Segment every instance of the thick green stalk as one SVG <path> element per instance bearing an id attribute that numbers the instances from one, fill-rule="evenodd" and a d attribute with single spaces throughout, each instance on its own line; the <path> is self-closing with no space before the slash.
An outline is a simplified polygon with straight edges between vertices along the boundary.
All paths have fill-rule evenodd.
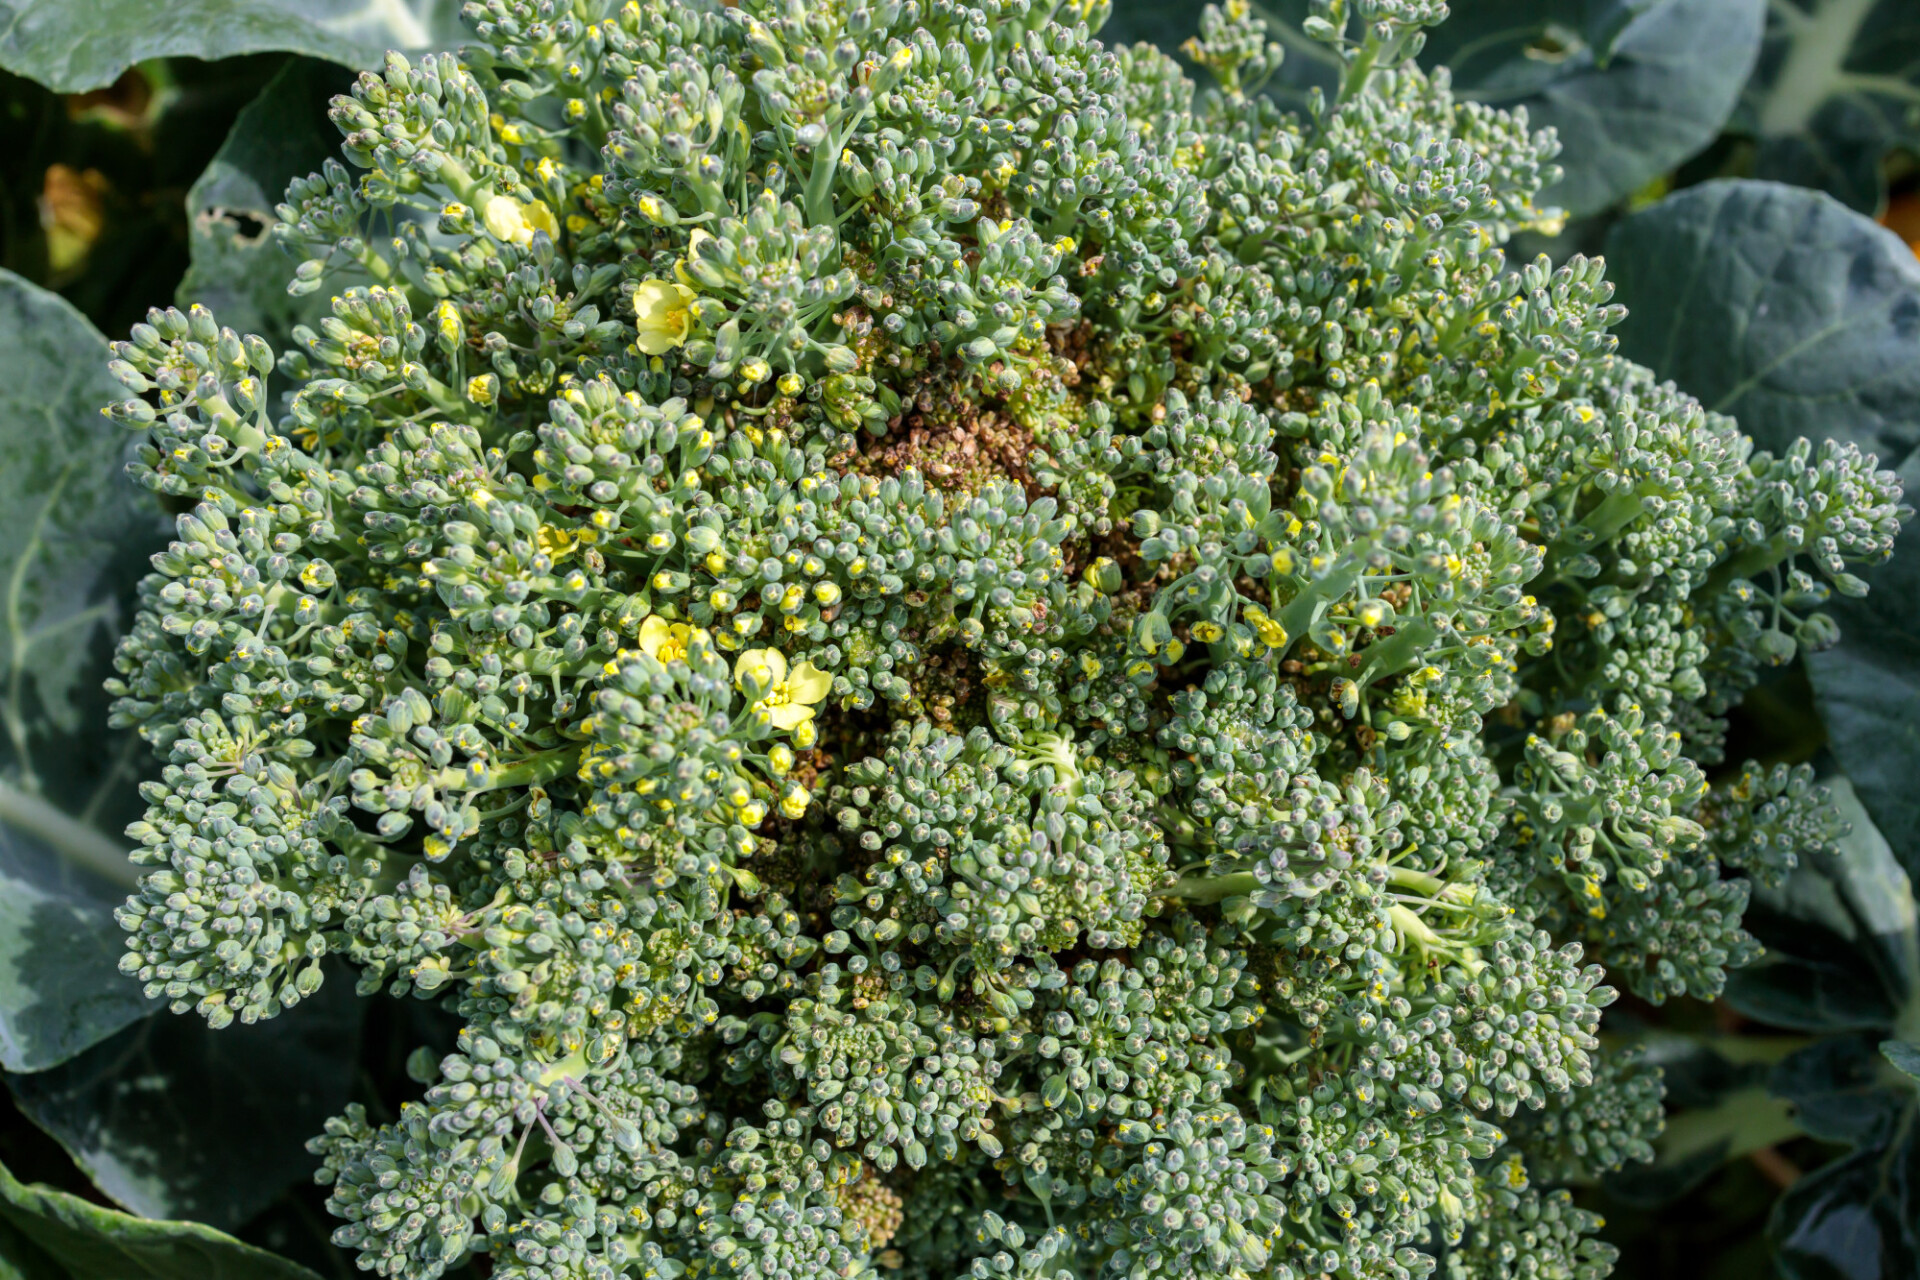
<path id="1" fill-rule="evenodd" d="M 475 774 L 467 768 L 443 769 L 432 777 L 436 789 L 456 791 L 471 795 L 517 786 L 539 785 L 574 771 L 577 767 L 584 748 L 579 743 L 569 743 L 510 763 L 493 765 Z"/>
<path id="2" fill-rule="evenodd" d="M 0 781 L 0 824 L 9 825 L 34 837 L 65 859 L 130 890 L 137 886 L 140 872 L 129 860 L 127 847 L 95 829 L 70 817 L 40 797 L 29 794 Z"/>
<path id="3" fill-rule="evenodd" d="M 1229 897 L 1248 894 L 1261 887 L 1261 882 L 1253 873 L 1245 872 L 1212 877 L 1183 877 L 1163 891 L 1163 896 L 1177 898 L 1196 904 L 1213 904 Z"/>

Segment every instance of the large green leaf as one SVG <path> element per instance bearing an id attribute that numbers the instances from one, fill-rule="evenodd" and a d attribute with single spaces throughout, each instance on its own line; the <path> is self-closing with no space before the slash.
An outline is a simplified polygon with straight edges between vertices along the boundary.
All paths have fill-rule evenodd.
<path id="1" fill-rule="evenodd" d="M 194 184 L 186 200 L 191 236 L 191 264 L 179 288 L 180 304 L 202 303 L 236 332 L 261 334 L 277 350 L 287 348 L 292 325 L 325 313 L 325 295 L 290 296 L 286 288 L 296 265 L 272 234 L 278 220 L 275 211 L 292 179 L 318 170 L 326 159 L 338 153 L 340 135 L 325 113 L 330 97 L 345 90 L 350 80 L 342 68 L 311 58 L 292 58 L 239 116 L 216 156 Z"/>
<path id="2" fill-rule="evenodd" d="M 0 0 L 0 66 L 65 93 L 107 87 L 129 66 L 152 58 L 182 56 L 211 60 L 250 52 L 293 51 L 356 67 L 375 66 L 388 49 L 417 50 L 452 47 L 466 37 L 458 19 L 460 0 L 169 0 L 161 5 L 141 0 Z"/>
<path id="3" fill-rule="evenodd" d="M 36 832 L 24 831 L 14 822 L 34 801 L 8 789 L 0 800 L 0 888 L 0 1065 L 11 1071 L 36 1071 L 56 1064 L 157 1008 L 142 997 L 139 987 L 116 970 L 124 937 L 110 914 L 119 897 L 108 884 L 56 859 Z M 94 829 L 74 825 L 74 842 L 97 843 L 103 856 L 115 852 Z"/>
<path id="4" fill-rule="evenodd" d="M 1910 1079 L 1920 1081 L 1920 1044 L 1899 1040 L 1887 1040 L 1880 1043 L 1879 1050 L 1889 1063 Z"/>
<path id="5" fill-rule="evenodd" d="M 1610 1198 L 1649 1209 L 1670 1203 L 1700 1184 L 1726 1162 L 1795 1132 L 1788 1106 L 1769 1094 L 1765 1084 L 1776 1063 L 1788 1052 L 1775 1037 L 1693 1035 L 1642 1027 L 1625 1011 L 1608 1023 L 1612 1033 L 1643 1048 L 1647 1061 L 1661 1069 L 1669 1115 L 1668 1125 L 1655 1143 L 1655 1159 L 1649 1164 L 1631 1164 L 1603 1179 Z"/>
<path id="6" fill-rule="evenodd" d="M 1920 1005 L 1920 930 L 1911 881 L 1847 777 L 1828 779 L 1835 807 L 1851 827 L 1834 859 L 1805 863 L 1778 889 L 1756 885 L 1746 923 L 1767 948 L 1759 962 L 1730 975 L 1726 999 L 1738 1011 L 1772 1025 L 1820 1033 L 1882 1030 L 1902 1024 Z"/>
<path id="7" fill-rule="evenodd" d="M 1796 1182 L 1777 1203 L 1768 1230 L 1780 1272 L 1790 1280 L 1920 1275 L 1920 1129 L 1914 1081 L 1899 1070 L 1920 1021 L 1920 936 L 1911 881 L 1845 777 L 1829 779 L 1836 805 L 1852 827 L 1835 858 L 1801 866 L 1780 890 L 1757 889 L 1748 924 L 1768 947 L 1761 964 L 1732 976 L 1727 999 L 1741 1012 L 1774 1024 L 1827 1034 L 1782 1060 L 1769 1075 L 1767 1093 L 1791 1109 L 1786 1118 L 1803 1133 L 1854 1149 Z"/>
<path id="8" fill-rule="evenodd" d="M 1899 238 L 1824 194 L 1762 181 L 1718 181 L 1686 189 L 1622 220 L 1607 239 L 1610 273 L 1630 314 L 1618 331 L 1622 353 L 1654 368 L 1719 412 L 1734 415 L 1762 447 L 1780 452 L 1799 436 L 1853 441 L 1895 467 L 1920 443 L 1920 262 Z"/>
<path id="9" fill-rule="evenodd" d="M 155 506 L 128 483 L 123 468 L 130 442 L 99 413 L 120 390 L 105 373 L 106 342 L 71 305 L 11 274 L 0 272 L 0 678 L 0 965 L 0 1068 L 31 1072 L 62 1061 L 122 1027 L 151 1007 L 115 968 L 123 943 L 110 909 L 133 880 L 118 833 L 140 808 L 135 783 L 142 756 L 132 735 L 107 733 L 104 679 L 116 630 L 148 553 L 163 545 L 164 524 Z"/>
<path id="10" fill-rule="evenodd" d="M 1799 1125 L 1813 1136 L 1855 1148 L 1796 1182 L 1776 1204 L 1769 1229 L 1779 1267 L 1788 1280 L 1825 1280 L 1839 1276 L 1909 1276 L 1920 1274 L 1920 1142 L 1916 1142 L 1914 1081 L 1898 1073 L 1877 1049 L 1874 1036 L 1843 1036 L 1822 1040 L 1783 1063 L 1771 1082 L 1774 1092 L 1793 1104 Z"/>
<path id="11" fill-rule="evenodd" d="M 1867 1280 L 1920 1275 L 1920 1144 L 1909 1139 L 1887 1147 L 1864 1145 L 1793 1183 L 1776 1203 L 1768 1226 L 1776 1264 L 1786 1280 Z M 1913 1111 L 1909 1106 L 1906 1125 L 1912 1129 Z"/>
<path id="12" fill-rule="evenodd" d="M 363 1004 L 338 973 L 312 998 L 272 1020 L 213 1031 L 199 1017 L 163 1015 L 143 1020 L 59 1067 L 8 1080 L 20 1109 L 61 1142 L 96 1186 L 128 1210 L 149 1218 L 188 1218 L 226 1229 L 236 1228 L 260 1212 L 286 1188 L 309 1177 L 317 1162 L 303 1146 L 346 1103 L 354 1074 Z"/>
<path id="13" fill-rule="evenodd" d="M 1729 121 L 1760 52 L 1766 0 L 1477 0 L 1454 6 L 1450 19 L 1430 30 L 1420 61 L 1427 67 L 1449 67 L 1457 95 L 1507 109 L 1524 107 L 1533 128 L 1553 127 L 1561 139 L 1563 177 L 1541 197 L 1577 217 L 1608 208 L 1704 149 Z M 1300 106 L 1309 87 L 1331 92 L 1340 77 L 1334 52 L 1300 33 L 1300 23 L 1309 14 L 1308 0 L 1275 0 L 1257 7 L 1288 54 L 1270 91 L 1290 105 Z M 1103 39 L 1124 42 L 1147 40 L 1172 53 L 1197 27 L 1200 4 L 1163 4 L 1148 0 L 1117 0 Z"/>
<path id="14" fill-rule="evenodd" d="M 1876 1046 L 1881 1042 L 1879 1033 L 1853 1033 L 1822 1038 L 1784 1060 L 1772 1074 L 1768 1085 L 1775 1095 L 1791 1102 L 1799 1129 L 1824 1141 L 1856 1145 L 1885 1145 L 1894 1138 L 1911 1091 L 1900 1086 Z"/>
<path id="15" fill-rule="evenodd" d="M 5 1218 L 0 1218 L 0 1280 L 64 1280 L 67 1274 L 63 1268 L 29 1239 L 20 1233 Z"/>
<path id="16" fill-rule="evenodd" d="M 1866 598 L 1834 600 L 1828 610 L 1842 628 L 1838 646 L 1806 658 L 1832 752 L 1852 778 L 1868 811 L 1893 842 L 1894 850 L 1911 874 L 1920 875 L 1920 728 L 1920 617 L 1915 610 L 1920 588 L 1920 528 L 1907 527 L 1890 561 L 1865 575 L 1871 588 Z M 1920 494 L 1920 454 L 1914 454 L 1900 470 L 1909 498 Z"/>
<path id="17" fill-rule="evenodd" d="M 1708 146 L 1728 120 L 1759 54 L 1766 0 L 1475 0 L 1454 6 L 1452 17 L 1431 32 L 1421 62 L 1451 68 L 1457 93 L 1498 107 L 1525 107 L 1532 127 L 1554 127 L 1562 143 L 1563 178 L 1541 197 L 1578 217 L 1611 206 Z"/>
<path id="18" fill-rule="evenodd" d="M 1163 2 L 1159 0 L 1114 0 L 1111 15 L 1098 36 L 1110 46 L 1131 45 L 1140 42 L 1154 44 L 1167 53 L 1177 55 L 1182 43 L 1198 33 L 1199 18 L 1203 8 L 1201 2 Z"/>
<path id="19" fill-rule="evenodd" d="M 1853 208 L 1876 212 L 1887 194 L 1883 161 L 1894 149 L 1920 150 L 1920 7 L 1911 0 L 1775 0 L 1759 68 L 1749 88 L 1745 114 L 1759 141 L 1755 162 L 1759 176 L 1825 190 Z"/>
<path id="20" fill-rule="evenodd" d="M 24 1280 L 319 1280 L 311 1271 L 196 1222 L 148 1220 L 97 1206 L 73 1195 L 44 1186 L 21 1184 L 4 1166 L 0 1169 L 0 1241 L 0 1269 L 11 1263 Z M 15 1250 L 21 1240 L 30 1247 Z"/>

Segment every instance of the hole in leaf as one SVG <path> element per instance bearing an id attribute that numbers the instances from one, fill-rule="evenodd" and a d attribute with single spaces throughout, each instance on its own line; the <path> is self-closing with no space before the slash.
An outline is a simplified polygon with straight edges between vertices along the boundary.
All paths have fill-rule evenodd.
<path id="1" fill-rule="evenodd" d="M 271 224 L 270 218 L 250 210 L 214 207 L 199 213 L 197 220 L 203 230 L 210 230 L 215 224 L 224 224 L 231 228 L 233 240 L 239 245 L 251 247 L 262 242 Z"/>
<path id="2" fill-rule="evenodd" d="M 1531 60 L 1555 64 L 1562 62 L 1586 48 L 1586 43 L 1576 31 L 1557 23 L 1550 23 L 1524 48 L 1523 55 Z"/>

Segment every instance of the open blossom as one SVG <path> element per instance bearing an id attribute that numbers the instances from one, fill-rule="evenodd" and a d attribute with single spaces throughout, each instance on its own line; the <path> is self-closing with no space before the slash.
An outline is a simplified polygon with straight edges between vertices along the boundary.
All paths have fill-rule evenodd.
<path id="1" fill-rule="evenodd" d="M 633 298 L 637 331 L 636 346 L 647 355 L 661 355 L 685 342 L 691 329 L 694 292 L 683 284 L 648 278 L 635 288 Z"/>
<path id="2" fill-rule="evenodd" d="M 544 231 L 552 238 L 558 238 L 558 225 L 550 208 L 541 200 L 523 203 L 509 196 L 497 195 L 488 200 L 482 214 L 484 225 L 493 236 L 501 241 L 523 246 L 530 244 L 536 231 Z"/>
<path id="3" fill-rule="evenodd" d="M 683 622 L 669 622 L 657 615 L 651 615 L 643 621 L 639 634 L 639 647 L 646 653 L 664 665 L 685 658 L 692 643 L 707 639 L 707 632 Z"/>
<path id="4" fill-rule="evenodd" d="M 805 661 L 789 669 L 785 657 L 777 649 L 750 649 L 741 654 L 735 665 L 735 685 L 754 700 L 751 710 L 757 715 L 764 715 L 776 729 L 791 730 L 814 718 L 814 706 L 825 699 L 832 687 L 832 676 Z"/>

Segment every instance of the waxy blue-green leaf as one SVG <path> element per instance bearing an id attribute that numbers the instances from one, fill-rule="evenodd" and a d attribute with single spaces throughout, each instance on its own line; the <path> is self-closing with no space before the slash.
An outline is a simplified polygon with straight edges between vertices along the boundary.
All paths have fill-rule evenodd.
<path id="1" fill-rule="evenodd" d="M 23 1184 L 0 1165 L 0 1248 L 7 1251 L 1 1266 L 11 1263 L 25 1280 L 318 1280 L 314 1273 L 272 1253 L 253 1247 L 198 1222 L 151 1220 L 100 1207 L 68 1193 L 40 1185 Z M 11 1245 L 24 1241 L 27 1247 L 16 1252 Z"/>
<path id="2" fill-rule="evenodd" d="M 1769 21 L 1758 70 L 1749 85 L 1741 116 L 1758 139 L 1754 170 L 1761 177 L 1825 190 L 1851 207 L 1873 214 L 1886 198 L 1886 159 L 1893 150 L 1920 150 L 1920 6 L 1909 0 L 1778 0 L 1769 7 Z"/>
<path id="3" fill-rule="evenodd" d="M 1827 780 L 1837 811 L 1852 826 L 1834 859 L 1802 864 L 1779 889 L 1755 885 L 1747 923 L 1768 949 L 1758 962 L 1730 975 L 1726 999 L 1735 1009 L 1770 1025 L 1820 1033 L 1874 1030 L 1896 1026 L 1920 994 L 1920 933 L 1911 880 L 1847 777 Z"/>
<path id="4" fill-rule="evenodd" d="M 1910 527 L 1889 562 L 1865 574 L 1871 589 L 1865 598 L 1833 600 L 1828 610 L 1842 628 L 1837 647 L 1807 656 L 1808 669 L 1832 752 L 1853 780 L 1861 798 L 1910 874 L 1920 874 L 1920 763 L 1920 619 L 1913 606 L 1920 588 L 1920 546 L 1912 545 Z M 1910 500 L 1920 493 L 1920 454 L 1913 455 L 1900 470 Z"/>
<path id="5" fill-rule="evenodd" d="M 1891 1277 L 1920 1275 L 1920 1144 L 1908 1139 L 1891 1147 L 1863 1146 L 1797 1180 L 1775 1203 L 1768 1230 L 1776 1265 L 1786 1280 L 1833 1280 L 1837 1277 Z"/>
<path id="6" fill-rule="evenodd" d="M 161 5 L 132 0 L 0 0 L 0 66 L 62 92 L 80 92 L 109 86 L 131 65 L 153 58 L 183 56 L 209 60 L 256 52 L 291 51 L 355 67 L 376 67 L 388 49 L 415 51 L 453 47 L 468 36 L 459 21 L 460 0 L 173 0 Z"/>
<path id="7" fill-rule="evenodd" d="M 123 937 L 110 912 L 134 880 L 119 833 L 140 808 L 136 786 L 145 751 L 131 734 L 108 733 L 102 679 L 108 674 L 117 625 L 130 611 L 131 586 L 147 568 L 146 555 L 164 545 L 164 522 L 148 496 L 130 484 L 122 469 L 132 442 L 99 412 L 122 391 L 105 372 L 106 340 L 67 302 L 9 273 L 0 272 L 0 598 L 0 990 L 0 1067 L 13 1071 L 41 1070 L 76 1054 L 155 1007 L 116 968 Z"/>
<path id="8" fill-rule="evenodd" d="M 1846 778 L 1828 780 L 1840 815 L 1852 825 L 1835 859 L 1801 866 L 1780 890 L 1757 888 L 1748 923 L 1769 949 L 1760 964 L 1732 976 L 1726 998 L 1738 1011 L 1765 1022 L 1821 1034 L 1821 1038 L 1785 1059 L 1770 1073 L 1768 1093 L 1791 1107 L 1790 1118 L 1800 1131 L 1855 1149 L 1796 1182 L 1777 1203 L 1768 1229 L 1779 1268 L 1791 1280 L 1828 1280 L 1836 1276 L 1910 1276 L 1920 1269 L 1914 1224 L 1920 1220 L 1920 1145 L 1914 1141 L 1917 1093 L 1888 1044 L 1915 1062 L 1910 1042 L 1920 1027 L 1920 931 L 1911 881 Z"/>
<path id="9" fill-rule="evenodd" d="M 1920 1141 L 1916 1136 L 1916 1120 L 1920 1120 L 1920 1084 L 1913 1077 L 1920 1069 L 1920 1049 L 1896 1039 L 1875 1044 L 1874 1037 L 1855 1035 L 1823 1039 L 1782 1064 L 1773 1081 L 1774 1092 L 1793 1103 L 1800 1127 L 1817 1138 L 1852 1145 L 1853 1150 L 1794 1183 L 1774 1206 L 1768 1232 L 1780 1271 L 1790 1280 L 1823 1280 L 1835 1276 L 1902 1276 L 1920 1273 Z"/>
<path id="10" fill-rule="evenodd" d="M 1717 137 L 1734 111 L 1760 51 L 1766 5 L 1763 0 L 1478 0 L 1454 6 L 1448 20 L 1429 30 L 1419 61 L 1427 68 L 1448 67 L 1456 95 L 1505 109 L 1524 108 L 1532 128 L 1553 128 L 1561 140 L 1563 177 L 1540 197 L 1577 217 L 1608 208 L 1703 150 Z M 1283 0 L 1264 9 L 1287 56 L 1271 88 L 1280 99 L 1298 108 L 1310 86 L 1330 93 L 1339 81 L 1339 61 L 1331 49 L 1302 35 L 1299 25 L 1310 13 L 1306 0 Z M 1103 36 L 1114 41 L 1150 40 L 1170 52 L 1197 29 L 1199 6 L 1160 5 L 1142 0 L 1120 0 Z"/>
<path id="11" fill-rule="evenodd" d="M 1899 238 L 1822 193 L 1765 182 L 1716 181 L 1682 191 L 1622 220 L 1606 242 L 1609 273 L 1630 313 L 1618 330 L 1621 353 L 1657 370 L 1716 411 L 1734 416 L 1761 448 L 1781 452 L 1800 436 L 1853 441 L 1891 467 L 1900 464 L 1920 440 L 1920 262 Z"/>
<path id="12" fill-rule="evenodd" d="M 1674 1201 L 1710 1176 L 1725 1163 L 1794 1131 L 1787 1107 L 1767 1092 L 1766 1080 L 1783 1052 L 1776 1037 L 1709 1037 L 1652 1029 L 1632 1035 L 1650 1062 L 1660 1068 L 1670 1120 L 1655 1144 L 1655 1159 L 1649 1164 L 1631 1163 L 1603 1179 L 1609 1196 L 1636 1206 L 1657 1207 Z"/>
<path id="13" fill-rule="evenodd" d="M 1881 1054 L 1901 1073 L 1920 1082 L 1920 1044 L 1899 1040 L 1888 1040 L 1882 1042 L 1879 1047 Z"/>
<path id="14" fill-rule="evenodd" d="M 318 1163 L 304 1145 L 347 1101 L 355 1067 L 364 1002 L 355 996 L 350 976 L 337 974 L 312 997 L 274 1019 L 212 1031 L 199 1016 L 160 1015 L 142 1020 L 63 1065 L 7 1081 L 21 1110 L 60 1142 L 95 1185 L 120 1205 L 144 1217 L 189 1219 L 232 1230 L 259 1213 L 286 1188 L 309 1177 Z"/>
<path id="15" fill-rule="evenodd" d="M 1879 1034 L 1869 1032 L 1823 1037 L 1782 1061 L 1768 1080 L 1771 1093 L 1794 1104 L 1794 1119 L 1801 1130 L 1828 1143 L 1885 1145 L 1893 1136 L 1912 1091 L 1898 1086 L 1876 1046 L 1881 1042 Z"/>
<path id="16" fill-rule="evenodd" d="M 350 77 L 337 66 L 311 58 L 292 58 L 241 113 L 217 154 L 187 195 L 191 262 L 178 290 L 179 304 L 202 303 L 235 332 L 261 334 L 277 351 L 288 348 L 293 325 L 327 313 L 325 295 L 290 296 L 286 289 L 296 264 L 272 233 L 289 181 L 317 170 L 339 150 L 340 135 L 325 113 L 330 97 L 346 89 Z"/>
<path id="17" fill-rule="evenodd" d="M 1526 107 L 1530 126 L 1555 128 L 1562 145 L 1563 177 L 1539 198 L 1577 217 L 1609 207 L 1698 153 L 1714 140 L 1732 113 L 1759 53 L 1766 0 L 1476 0 L 1453 6 L 1452 17 L 1432 30 L 1420 61 L 1428 67 L 1447 66 L 1460 95 L 1500 108 Z"/>

